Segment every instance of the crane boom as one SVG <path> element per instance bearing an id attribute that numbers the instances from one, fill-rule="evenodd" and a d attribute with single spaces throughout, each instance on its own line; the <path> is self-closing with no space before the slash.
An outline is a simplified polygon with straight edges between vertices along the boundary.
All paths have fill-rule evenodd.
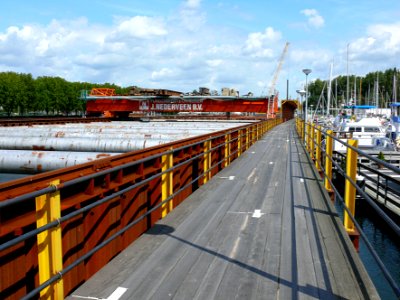
<path id="1" fill-rule="evenodd" d="M 274 75 L 270 85 L 269 94 L 270 97 L 275 94 L 275 86 L 281 69 L 284 61 L 285 56 L 287 52 L 289 46 L 289 42 L 286 42 L 285 46 L 281 55 L 278 62 L 278 65 L 274 73 Z"/>

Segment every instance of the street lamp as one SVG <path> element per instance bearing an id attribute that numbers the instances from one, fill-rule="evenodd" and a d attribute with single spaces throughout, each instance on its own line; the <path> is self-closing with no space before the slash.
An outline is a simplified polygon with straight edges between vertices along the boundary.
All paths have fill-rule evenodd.
<path id="1" fill-rule="evenodd" d="M 302 108 L 301 113 L 302 111 L 302 116 L 304 119 L 303 111 L 304 113 L 303 106 L 303 98 L 306 93 L 306 91 L 304 90 L 296 90 L 296 92 L 300 95 L 301 99 L 301 104 Z"/>
<path id="2" fill-rule="evenodd" d="M 308 119 L 308 86 L 307 82 L 308 76 L 312 71 L 311 69 L 304 69 L 302 70 L 303 72 L 306 76 L 306 95 L 305 100 L 306 104 L 305 113 L 306 114 L 305 117 L 305 123 L 307 123 Z"/>

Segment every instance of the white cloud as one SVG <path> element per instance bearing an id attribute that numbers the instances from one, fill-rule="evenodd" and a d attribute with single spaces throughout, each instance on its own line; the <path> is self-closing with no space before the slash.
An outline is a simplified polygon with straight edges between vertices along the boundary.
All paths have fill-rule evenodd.
<path id="1" fill-rule="evenodd" d="M 281 33 L 279 31 L 275 31 L 272 27 L 267 27 L 264 32 L 260 32 L 250 33 L 247 39 L 243 50 L 244 54 L 249 55 L 252 57 L 269 57 L 269 58 L 273 57 L 274 52 L 272 47 L 275 46 L 276 42 L 280 41 L 281 37 Z"/>
<path id="2" fill-rule="evenodd" d="M 121 21 L 118 25 L 116 31 L 116 35 L 120 36 L 140 38 L 144 38 L 148 39 L 154 36 L 162 36 L 168 34 L 164 24 L 163 20 L 158 18 L 152 18 L 144 16 L 136 16 L 129 19 Z"/>
<path id="3" fill-rule="evenodd" d="M 389 24 L 375 24 L 368 27 L 364 35 L 350 42 L 349 47 L 349 59 L 353 72 L 360 74 L 378 70 L 383 70 L 389 68 L 398 67 L 399 65 L 398 57 L 400 56 L 400 22 Z M 347 48 L 341 51 L 343 56 L 347 53 Z"/>
<path id="4" fill-rule="evenodd" d="M 200 7 L 201 1 L 202 0 L 187 0 L 184 5 L 186 7 L 192 9 L 196 9 Z"/>
<path id="5" fill-rule="evenodd" d="M 216 67 L 220 66 L 223 62 L 223 60 L 219 59 L 209 59 L 211 60 L 207 60 L 206 62 L 208 66 L 212 67 Z"/>
<path id="6" fill-rule="evenodd" d="M 186 0 L 183 5 L 179 11 L 179 17 L 173 19 L 180 24 L 182 28 L 192 32 L 198 32 L 202 26 L 206 23 L 206 13 L 200 9 L 201 7 L 201 0 Z"/>
<path id="7" fill-rule="evenodd" d="M 152 72 L 151 77 L 151 79 L 156 81 L 161 80 L 169 79 L 172 75 L 173 77 L 174 72 L 172 69 L 166 68 L 162 68 L 161 70 Z"/>
<path id="8" fill-rule="evenodd" d="M 308 24 L 312 27 L 316 28 L 320 28 L 324 26 L 325 21 L 323 17 L 319 14 L 317 10 L 313 9 L 305 9 L 300 12 L 308 18 Z"/>

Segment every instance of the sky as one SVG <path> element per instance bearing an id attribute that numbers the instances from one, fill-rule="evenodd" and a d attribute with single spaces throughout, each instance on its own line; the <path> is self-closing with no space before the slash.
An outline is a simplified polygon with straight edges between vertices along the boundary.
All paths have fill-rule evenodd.
<path id="1" fill-rule="evenodd" d="M 306 79 L 302 70 L 306 68 L 313 70 L 307 80 L 329 79 L 330 68 L 333 64 L 333 76 L 347 75 L 347 65 L 350 74 L 363 75 L 370 72 L 400 67 L 400 0 L 394 0 L 243 0 L 218 1 L 204 0 L 148 0 L 144 1 L 104 0 L 2 0 L 0 15 L 0 72 L 7 71 L 32 74 L 35 78 L 39 76 L 59 76 L 69 81 L 100 83 L 114 83 L 125 87 L 134 85 L 147 88 L 161 88 L 187 92 L 203 87 L 219 91 L 225 87 L 233 88 L 244 94 L 251 92 L 256 96 L 268 94 L 282 55 L 285 44 L 290 43 L 274 88 L 286 99 L 286 85 L 289 80 L 289 98 L 298 98 L 296 90 L 303 89 Z"/>

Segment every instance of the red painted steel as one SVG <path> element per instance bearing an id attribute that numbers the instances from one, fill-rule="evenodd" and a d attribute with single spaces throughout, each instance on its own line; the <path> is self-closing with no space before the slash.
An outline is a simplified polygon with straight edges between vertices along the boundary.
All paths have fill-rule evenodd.
<path id="1" fill-rule="evenodd" d="M 294 118 L 294 113 L 296 109 L 299 109 L 299 102 L 296 100 L 284 100 L 286 101 L 282 101 L 281 105 L 282 117 L 283 121 L 287 121 Z"/>
<path id="2" fill-rule="evenodd" d="M 60 179 L 61 206 L 63 216 L 105 197 L 161 172 L 161 157 L 152 157 L 167 151 L 171 148 L 176 149 L 173 156 L 174 166 L 183 163 L 174 169 L 173 189 L 175 193 L 204 172 L 203 162 L 204 140 L 211 138 L 212 144 L 212 164 L 217 166 L 211 171 L 214 176 L 225 164 L 216 164 L 224 159 L 225 133 L 231 132 L 231 153 L 237 152 L 237 139 L 241 138 L 244 152 L 245 135 L 238 137 L 237 128 L 219 132 L 107 158 L 101 160 L 0 184 L 0 202 L 9 199 L 48 187 L 50 180 Z M 116 232 L 138 218 L 161 202 L 161 175 L 142 186 L 138 187 L 108 202 L 79 215 L 62 224 L 63 252 L 64 267 L 70 264 Z M 0 299 L 18 299 L 34 288 L 38 286 L 38 270 L 36 238 L 32 238 L 0 253 Z M 65 292 L 65 296 L 75 289 L 153 225 L 161 218 L 161 208 L 159 208 L 85 261 L 63 276 Z M 0 210 L 0 245 L 35 228 L 36 221 L 35 212 L 35 202 L 33 198 L 29 201 Z M 203 183 L 201 176 L 174 198 L 174 207 L 180 203 Z M 67 188 L 63 188 L 67 182 L 113 168 L 123 165 L 123 169 L 106 172 L 101 176 L 83 181 Z M 256 130 L 257 124 L 266 124 L 261 122 L 240 127 L 245 134 L 246 129 Z M 126 164 L 151 157 L 148 161 L 127 167 Z M 268 120 L 268 129 L 277 124 L 281 120 Z M 191 161 L 188 160 L 200 154 L 198 159 Z M 237 157 L 237 153 L 231 156 L 231 161 Z"/>
<path id="3" fill-rule="evenodd" d="M 86 109 L 87 115 L 93 115 L 104 114 L 108 116 L 117 116 L 125 113 L 138 112 L 146 113 L 153 112 L 189 112 L 193 113 L 206 112 L 235 112 L 258 113 L 267 113 L 271 116 L 275 116 L 278 111 L 278 96 L 276 95 L 271 98 L 265 97 L 240 97 L 206 96 L 198 96 L 194 97 L 186 96 L 177 97 L 159 96 L 121 96 L 115 95 L 115 91 L 111 89 L 96 88 L 91 91 L 90 97 L 86 99 Z"/>

